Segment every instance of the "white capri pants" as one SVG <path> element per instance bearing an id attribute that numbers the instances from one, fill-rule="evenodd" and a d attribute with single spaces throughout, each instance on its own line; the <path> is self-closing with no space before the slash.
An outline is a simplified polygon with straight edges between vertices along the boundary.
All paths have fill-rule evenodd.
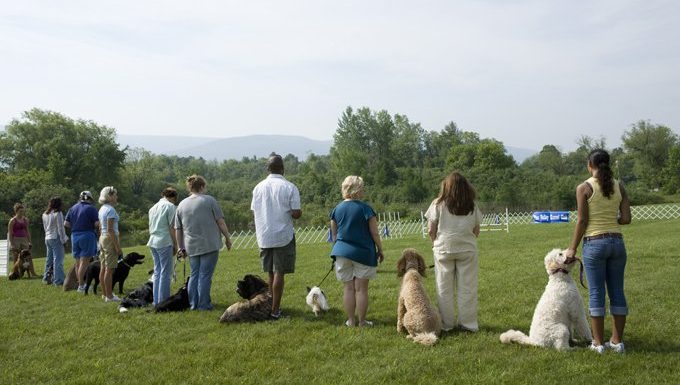
<path id="1" fill-rule="evenodd" d="M 437 291 L 438 304 L 442 322 L 442 330 L 449 331 L 457 326 L 470 331 L 478 331 L 477 313 L 478 259 L 478 252 L 442 253 L 434 252 L 436 285 Z M 455 315 L 455 304 L 457 298 L 457 319 Z"/>

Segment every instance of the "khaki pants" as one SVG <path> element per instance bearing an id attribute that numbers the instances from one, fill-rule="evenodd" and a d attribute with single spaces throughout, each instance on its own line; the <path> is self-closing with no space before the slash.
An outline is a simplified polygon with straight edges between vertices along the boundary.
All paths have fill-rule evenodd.
<path id="1" fill-rule="evenodd" d="M 15 261 L 16 261 L 21 250 L 24 250 L 29 249 L 29 245 L 28 238 L 26 237 L 13 237 L 12 240 L 10 247 L 10 251 L 14 262 Z"/>
<path id="2" fill-rule="evenodd" d="M 477 312 L 478 259 L 477 252 L 445 253 L 439 253 L 434 251 L 437 295 L 443 330 L 450 330 L 457 326 L 472 331 L 478 331 Z M 457 302 L 458 318 L 455 317 L 455 302 Z"/>

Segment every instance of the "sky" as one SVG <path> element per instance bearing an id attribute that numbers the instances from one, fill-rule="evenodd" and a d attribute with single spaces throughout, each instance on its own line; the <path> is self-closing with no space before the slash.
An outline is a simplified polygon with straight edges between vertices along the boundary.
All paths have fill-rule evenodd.
<path id="1" fill-rule="evenodd" d="M 541 0 L 421 1 L 158 1 L 21 1 L 5 2 L 0 9 L 0 125 L 5 125 L 34 106 L 106 125 L 125 135 L 174 135 L 224 138 L 254 134 L 300 135 L 319 140 L 332 140 L 340 116 L 347 106 L 404 115 L 427 130 L 438 131 L 453 120 L 461 130 L 477 132 L 482 138 L 494 138 L 509 146 L 539 150 L 550 143 L 566 151 L 574 150 L 581 135 L 604 139 L 610 148 L 621 146 L 621 136 L 639 119 L 680 131 L 680 2 L 672 0 L 545 1 Z"/>

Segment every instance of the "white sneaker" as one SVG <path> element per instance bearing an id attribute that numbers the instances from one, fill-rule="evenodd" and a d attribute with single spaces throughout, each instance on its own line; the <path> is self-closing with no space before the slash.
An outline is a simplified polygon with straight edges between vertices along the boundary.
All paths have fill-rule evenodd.
<path id="1" fill-rule="evenodd" d="M 85 286 L 83 285 L 84 286 L 79 286 L 77 290 L 77 292 L 85 292 Z"/>
<path id="2" fill-rule="evenodd" d="M 114 295 L 110 298 L 105 298 L 104 301 L 107 302 L 120 302 L 121 300 L 120 298 L 115 295 Z"/>
<path id="3" fill-rule="evenodd" d="M 617 353 L 621 354 L 625 353 L 625 349 L 624 344 L 622 341 L 620 343 L 616 344 L 609 341 L 604 343 L 605 348 L 610 349 L 614 352 Z"/>
<path id="4" fill-rule="evenodd" d="M 591 344 L 589 347 L 589 349 L 598 353 L 599 354 L 604 354 L 605 350 L 605 346 L 601 345 L 599 345 L 595 346 L 595 345 L 591 343 Z"/>

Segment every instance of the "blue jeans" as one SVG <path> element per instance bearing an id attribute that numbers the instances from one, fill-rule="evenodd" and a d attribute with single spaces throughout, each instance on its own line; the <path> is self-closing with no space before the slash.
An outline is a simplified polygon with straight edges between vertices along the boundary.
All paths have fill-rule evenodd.
<path id="1" fill-rule="evenodd" d="M 63 265 L 64 257 L 64 247 L 58 238 L 53 239 L 45 239 L 46 249 L 46 254 L 45 271 L 42 280 L 47 281 L 47 273 L 50 267 L 53 267 L 53 285 L 58 286 L 63 284 L 65 276 Z"/>
<path id="2" fill-rule="evenodd" d="M 191 269 L 190 278 L 188 286 L 188 291 L 190 306 L 191 310 L 212 310 L 213 307 L 211 303 L 210 293 L 213 273 L 217 262 L 219 250 L 196 256 L 190 256 L 189 259 Z"/>
<path id="3" fill-rule="evenodd" d="M 171 283 L 174 264 L 173 247 L 172 245 L 162 248 L 156 248 L 150 247 L 154 264 L 153 287 L 153 306 L 155 306 L 166 299 L 170 296 Z"/>
<path id="4" fill-rule="evenodd" d="M 610 314 L 615 315 L 628 315 L 628 309 L 624 291 L 624 274 L 627 256 L 623 238 L 603 238 L 592 240 L 584 241 L 583 248 L 583 259 L 589 290 L 589 311 L 591 316 L 605 316 L 605 284 L 610 303 Z"/>

